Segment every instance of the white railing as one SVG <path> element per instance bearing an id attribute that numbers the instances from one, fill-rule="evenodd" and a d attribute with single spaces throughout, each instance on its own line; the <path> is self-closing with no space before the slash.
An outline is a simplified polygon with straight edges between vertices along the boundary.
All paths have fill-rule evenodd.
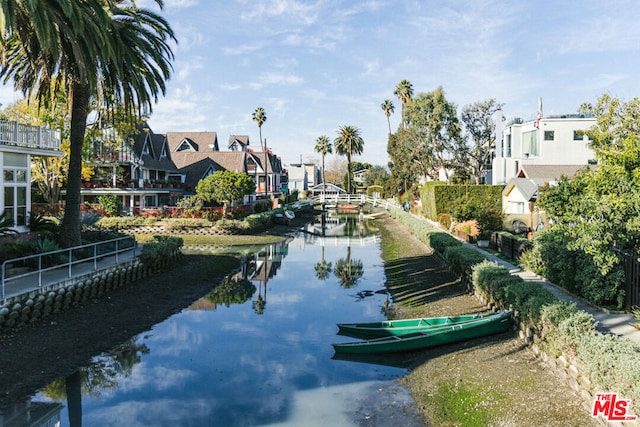
<path id="1" fill-rule="evenodd" d="M 4 261 L 1 268 L 1 290 L 0 295 L 1 299 L 5 299 L 5 287 L 11 282 L 16 282 L 21 279 L 37 277 L 37 284 L 31 282 L 29 288 L 34 289 L 42 287 L 43 273 L 55 270 L 66 271 L 66 278 L 73 278 L 73 267 L 82 264 L 87 265 L 91 263 L 94 271 L 98 269 L 98 261 L 105 257 L 114 256 L 114 264 L 118 264 L 122 253 L 133 251 L 131 256 L 135 258 L 137 243 L 132 235 L 119 238 L 48 252 L 21 257 Z M 27 272 L 9 275 L 11 268 L 27 268 Z"/>
<path id="2" fill-rule="evenodd" d="M 388 210 L 392 203 L 385 199 L 376 198 L 362 194 L 337 194 L 325 195 L 319 194 L 311 199 L 316 203 L 333 204 L 337 205 L 342 204 L 359 204 L 361 205 L 368 204 L 374 207 L 381 207 Z"/>
<path id="3" fill-rule="evenodd" d="M 36 149 L 60 150 L 60 135 L 59 131 L 46 128 L 22 124 L 11 121 L 0 121 L 0 145 L 6 145 Z"/>

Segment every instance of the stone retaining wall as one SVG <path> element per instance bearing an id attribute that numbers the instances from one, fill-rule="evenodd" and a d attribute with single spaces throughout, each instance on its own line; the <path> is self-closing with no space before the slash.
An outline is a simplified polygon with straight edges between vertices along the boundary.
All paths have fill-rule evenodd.
<path id="1" fill-rule="evenodd" d="M 78 305 L 91 299 L 97 298 L 112 290 L 151 275 L 160 269 L 174 263 L 182 253 L 178 251 L 174 256 L 153 265 L 146 265 L 137 259 L 92 272 L 82 276 L 71 278 L 59 283 L 42 287 L 21 295 L 5 299 L 0 306 L 0 330 L 4 332 L 12 329 L 19 328 L 49 316 Z"/>

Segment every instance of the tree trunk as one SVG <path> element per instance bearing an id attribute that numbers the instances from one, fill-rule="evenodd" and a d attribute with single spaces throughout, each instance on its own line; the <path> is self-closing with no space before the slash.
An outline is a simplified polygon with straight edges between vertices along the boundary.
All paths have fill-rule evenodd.
<path id="1" fill-rule="evenodd" d="M 73 85 L 70 136 L 70 144 L 69 167 L 67 181 L 64 214 L 60 230 L 60 236 L 61 244 L 65 247 L 77 246 L 81 244 L 81 220 L 80 216 L 82 161 L 82 150 L 84 142 L 89 105 L 89 87 L 87 83 L 75 81 Z"/>

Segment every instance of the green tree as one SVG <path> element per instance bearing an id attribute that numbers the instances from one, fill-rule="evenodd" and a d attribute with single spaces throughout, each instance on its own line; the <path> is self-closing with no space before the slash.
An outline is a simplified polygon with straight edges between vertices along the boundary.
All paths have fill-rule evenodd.
<path id="1" fill-rule="evenodd" d="M 418 129 L 414 128 L 403 128 L 398 129 L 397 133 L 389 135 L 387 151 L 391 160 L 389 163 L 389 169 L 391 173 L 390 182 L 390 194 L 402 193 L 407 191 L 417 179 L 418 175 L 428 176 L 431 170 L 430 163 L 424 164 L 421 159 L 431 160 L 431 157 L 422 155 L 420 147 L 419 141 L 424 139 Z"/>
<path id="2" fill-rule="evenodd" d="M 471 146 L 465 152 L 466 166 L 471 172 L 475 184 L 480 184 L 482 174 L 491 160 L 492 149 L 495 144 L 495 133 L 496 125 L 494 119 L 494 114 L 503 106 L 494 99 L 489 99 L 464 106 L 461 115 L 461 120 L 471 141 Z"/>
<path id="3" fill-rule="evenodd" d="M 347 156 L 347 171 L 348 175 L 347 184 L 347 192 L 351 193 L 353 189 L 351 183 L 351 156 L 362 154 L 364 147 L 364 142 L 360 134 L 360 130 L 354 126 L 342 126 L 338 132 L 338 137 L 334 140 L 334 144 L 337 154 Z"/>
<path id="4" fill-rule="evenodd" d="M 568 238 L 567 249 L 589 256 L 599 274 L 582 275 L 578 288 L 582 295 L 597 303 L 613 303 L 621 307 L 624 300 L 624 291 L 621 287 L 623 273 L 617 251 L 622 250 L 638 251 L 640 235 L 640 138 L 638 133 L 640 120 L 640 101 L 636 98 L 627 103 L 604 94 L 591 109 L 596 115 L 596 124 L 586 132 L 590 136 L 599 166 L 591 169 L 585 168 L 572 177 L 562 177 L 555 186 L 545 186 L 540 193 L 539 202 L 541 207 L 553 221 L 553 230 L 561 230 Z M 584 266 L 577 271 L 590 271 Z"/>
<path id="5" fill-rule="evenodd" d="M 130 118 L 144 112 L 150 112 L 154 101 L 165 92 L 165 81 L 169 78 L 173 56 L 169 43 L 176 40 L 168 23 L 158 14 L 138 7 L 133 3 L 114 0 L 39 2 L 26 2 L 13 0 L 2 3 L 2 61 L 0 76 L 7 83 L 12 80 L 15 88 L 26 94 L 34 94 L 44 107 L 56 102 L 55 94 L 62 91 L 70 94 L 68 102 L 71 113 L 69 165 L 64 217 L 61 226 L 61 241 L 66 246 L 80 245 L 80 195 L 82 164 L 82 151 L 92 98 L 98 104 L 109 106 L 122 105 Z M 155 0 L 162 9 L 163 1 Z"/>
<path id="6" fill-rule="evenodd" d="M 332 153 L 333 149 L 331 142 L 328 136 L 322 135 L 316 139 L 316 143 L 314 149 L 316 153 L 321 153 L 322 169 L 323 195 L 325 188 L 325 156 Z"/>
<path id="7" fill-rule="evenodd" d="M 253 179 L 248 175 L 242 172 L 224 171 L 218 171 L 199 181 L 196 187 L 196 194 L 203 200 L 207 202 L 213 201 L 223 204 L 223 214 L 226 214 L 227 207 L 235 200 L 240 200 L 246 195 L 252 194 L 256 188 Z"/>
<path id="8" fill-rule="evenodd" d="M 256 122 L 259 128 L 259 132 L 260 144 L 264 151 L 264 171 L 265 193 L 265 199 L 268 194 L 268 170 L 267 166 L 268 162 L 268 154 L 267 152 L 266 141 L 263 145 L 263 141 L 261 131 L 262 125 L 266 122 L 267 118 L 265 111 L 262 107 L 257 107 L 252 115 L 252 119 Z"/>
<path id="9" fill-rule="evenodd" d="M 406 126 L 407 120 L 405 116 L 405 109 L 407 104 L 411 101 L 413 94 L 413 85 L 407 80 L 401 80 L 396 86 L 394 93 L 398 98 L 401 102 L 402 106 L 402 122 L 403 126 Z"/>
<path id="10" fill-rule="evenodd" d="M 376 185 L 385 186 L 386 182 L 389 178 L 389 173 L 384 167 L 380 166 L 372 166 L 364 177 L 364 182 L 365 186 L 370 187 L 368 186 Z"/>
<path id="11" fill-rule="evenodd" d="M 435 180 L 439 179 L 439 172 L 443 171 L 448 181 L 448 169 L 451 165 L 451 159 L 457 150 L 461 150 L 464 145 L 461 135 L 461 128 L 457 113 L 456 105 L 446 99 L 443 87 L 439 87 L 430 93 L 420 93 L 408 103 L 405 111 L 408 126 L 415 128 L 414 133 L 419 139 L 414 146 L 418 153 L 413 160 L 421 164 L 426 176 L 428 176 Z"/>
<path id="12" fill-rule="evenodd" d="M 392 101 L 388 99 L 386 99 L 381 105 L 381 109 L 383 110 L 388 122 L 389 134 L 391 134 L 390 119 L 390 115 L 396 110 Z"/>

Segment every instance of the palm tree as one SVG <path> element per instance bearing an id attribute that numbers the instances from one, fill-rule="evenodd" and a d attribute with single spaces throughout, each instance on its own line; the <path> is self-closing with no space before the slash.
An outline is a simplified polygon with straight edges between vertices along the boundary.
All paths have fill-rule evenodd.
<path id="1" fill-rule="evenodd" d="M 267 171 L 267 166 L 268 158 L 267 160 L 268 152 L 267 154 L 266 140 L 263 146 L 263 142 L 261 133 L 261 129 L 262 125 L 266 122 L 267 118 L 265 111 L 262 107 L 257 107 L 252 115 L 252 119 L 256 122 L 259 128 L 260 141 L 261 147 L 263 147 L 264 153 L 264 162 L 265 184 L 265 199 L 268 195 L 268 187 L 267 182 L 268 178 Z"/>
<path id="2" fill-rule="evenodd" d="M 347 159 L 347 190 L 350 194 L 352 190 L 351 183 L 351 156 L 362 154 L 363 150 L 364 142 L 360 134 L 360 129 L 354 126 L 342 126 L 338 132 L 338 137 L 334 140 L 334 144 L 337 154 L 342 155 L 346 155 Z"/>
<path id="3" fill-rule="evenodd" d="M 411 83 L 407 80 L 401 80 L 397 85 L 394 94 L 398 97 L 402 104 L 402 121 L 404 127 L 405 125 L 405 107 L 408 102 L 412 99 L 413 93 L 413 87 Z"/>
<path id="4" fill-rule="evenodd" d="M 388 99 L 381 104 L 381 107 L 384 112 L 386 117 L 387 117 L 389 130 L 389 134 L 391 134 L 390 121 L 390 115 L 395 112 L 395 108 L 392 101 Z"/>
<path id="5" fill-rule="evenodd" d="M 109 110 L 118 105 L 125 109 L 128 120 L 152 112 L 152 105 L 166 89 L 165 84 L 172 70 L 173 53 L 169 43 L 176 40 L 174 34 L 167 21 L 157 14 L 118 0 L 98 0 L 82 2 L 61 0 L 56 2 L 31 2 L 13 1 L 3 2 L 1 16 L 7 24 L 0 28 L 3 32 L 0 50 L 1 64 L 0 77 L 6 83 L 13 79 L 14 88 L 30 95 L 34 92 L 41 105 L 47 107 L 57 99 L 53 94 L 63 91 L 69 92 L 70 126 L 70 152 L 64 216 L 60 230 L 61 243 L 67 247 L 81 244 L 80 216 L 82 152 L 90 106 L 93 102 Z M 154 0 L 162 9 L 164 1 Z"/>
<path id="6" fill-rule="evenodd" d="M 324 175 L 325 167 L 325 155 L 332 153 L 332 145 L 330 140 L 328 136 L 322 135 L 316 139 L 316 144 L 314 148 L 315 152 L 320 153 L 322 158 L 322 172 L 323 194 L 324 199 L 325 187 L 325 173 Z"/>

